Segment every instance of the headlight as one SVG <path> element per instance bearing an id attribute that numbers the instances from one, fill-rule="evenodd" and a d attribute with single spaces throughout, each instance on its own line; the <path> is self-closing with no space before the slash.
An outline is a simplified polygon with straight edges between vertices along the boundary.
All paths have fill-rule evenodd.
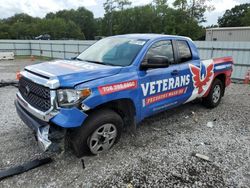
<path id="1" fill-rule="evenodd" d="M 91 94 L 91 90 L 87 88 L 82 90 L 67 89 L 63 89 L 57 90 L 57 98 L 59 106 L 61 106 L 63 107 L 75 105 L 77 103 L 81 100 L 85 99 L 87 97 Z"/>

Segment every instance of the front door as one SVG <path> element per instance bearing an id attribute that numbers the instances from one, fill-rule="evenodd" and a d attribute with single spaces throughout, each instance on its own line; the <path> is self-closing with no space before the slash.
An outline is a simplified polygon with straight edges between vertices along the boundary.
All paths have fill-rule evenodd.
<path id="1" fill-rule="evenodd" d="M 182 102 L 182 98 L 185 94 L 187 90 L 188 85 L 190 82 L 190 77 L 187 75 L 180 75 L 180 69 L 179 65 L 176 60 L 173 48 L 172 41 L 170 40 L 163 40 L 154 43 L 150 48 L 144 58 L 144 61 L 153 56 L 163 56 L 167 58 L 170 64 L 170 66 L 166 68 L 155 68 L 149 69 L 145 71 L 142 70 L 140 74 L 145 76 L 141 79 L 145 82 L 140 82 L 141 91 L 142 95 L 142 110 L 145 117 L 149 116 L 155 113 L 177 106 Z"/>

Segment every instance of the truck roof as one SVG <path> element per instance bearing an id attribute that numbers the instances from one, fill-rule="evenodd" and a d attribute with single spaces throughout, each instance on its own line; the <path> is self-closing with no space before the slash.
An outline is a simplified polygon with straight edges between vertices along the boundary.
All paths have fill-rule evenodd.
<path id="1" fill-rule="evenodd" d="M 166 37 L 171 38 L 186 39 L 191 40 L 190 38 L 182 36 L 172 35 L 158 34 L 148 33 L 150 34 L 146 33 L 144 34 L 131 34 L 117 35 L 113 37 L 125 37 L 137 39 L 141 39 L 148 40 L 161 38 Z"/>

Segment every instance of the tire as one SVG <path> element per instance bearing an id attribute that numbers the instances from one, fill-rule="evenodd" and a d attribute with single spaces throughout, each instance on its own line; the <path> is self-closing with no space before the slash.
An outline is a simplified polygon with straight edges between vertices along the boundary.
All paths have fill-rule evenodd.
<path id="1" fill-rule="evenodd" d="M 123 121 L 119 114 L 118 114 L 112 110 L 108 109 L 99 109 L 101 110 L 94 111 L 90 114 L 87 119 L 82 126 L 74 130 L 70 134 L 70 144 L 74 152 L 77 157 L 81 157 L 86 154 L 91 154 L 95 155 L 104 152 L 108 150 L 116 143 L 117 143 L 120 137 L 123 126 Z"/>
<path id="2" fill-rule="evenodd" d="M 214 108 L 218 106 L 220 102 L 223 95 L 224 89 L 224 87 L 222 81 L 216 78 L 213 82 L 209 92 L 208 96 L 203 98 L 202 101 L 203 105 L 207 107 L 208 108 Z"/>

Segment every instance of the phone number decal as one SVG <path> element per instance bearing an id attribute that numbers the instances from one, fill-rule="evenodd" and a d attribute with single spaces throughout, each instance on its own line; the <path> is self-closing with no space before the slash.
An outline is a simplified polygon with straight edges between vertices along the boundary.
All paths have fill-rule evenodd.
<path id="1" fill-rule="evenodd" d="M 121 91 L 126 90 L 133 89 L 137 88 L 137 80 L 134 80 L 130 81 L 123 82 L 112 84 L 101 86 L 98 87 L 98 89 L 101 95 L 105 95 Z"/>

